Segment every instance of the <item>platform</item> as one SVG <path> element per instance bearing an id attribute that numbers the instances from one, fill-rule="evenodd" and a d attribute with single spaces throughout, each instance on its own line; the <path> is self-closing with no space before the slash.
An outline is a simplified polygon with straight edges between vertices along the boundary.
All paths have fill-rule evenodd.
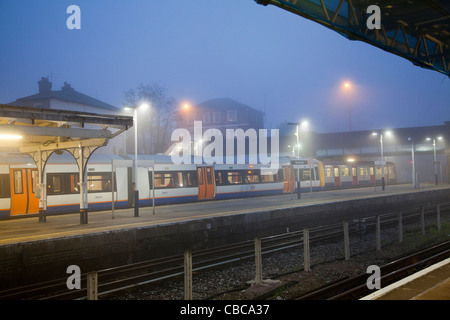
<path id="1" fill-rule="evenodd" d="M 79 213 L 59 215 L 49 215 L 46 223 L 39 223 L 37 215 L 6 220 L 0 220 L 0 245 L 17 243 L 110 231 L 186 221 L 247 213 L 252 212 L 285 209 L 310 206 L 318 204 L 337 203 L 360 199 L 370 199 L 387 196 L 420 193 L 426 191 L 446 189 L 450 190 L 450 185 L 437 186 L 424 184 L 420 189 L 415 189 L 409 185 L 396 185 L 388 186 L 384 192 L 379 188 L 370 187 L 306 193 L 302 193 L 301 199 L 297 199 L 297 194 L 288 194 L 277 196 L 246 198 L 227 200 L 217 200 L 171 205 L 157 206 L 153 215 L 153 207 L 141 207 L 139 217 L 134 217 L 134 208 L 115 210 L 89 212 L 88 224 L 80 224 L 80 217 Z"/>
<path id="2" fill-rule="evenodd" d="M 377 291 L 361 299 L 362 300 L 450 300 L 450 258 L 447 259 L 403 279 Z"/>

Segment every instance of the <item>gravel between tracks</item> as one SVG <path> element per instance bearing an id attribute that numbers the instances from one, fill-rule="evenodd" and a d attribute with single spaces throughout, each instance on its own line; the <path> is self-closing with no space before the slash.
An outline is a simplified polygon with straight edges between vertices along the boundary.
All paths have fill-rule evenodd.
<path id="1" fill-rule="evenodd" d="M 306 292 L 346 277 L 350 277 L 365 273 L 369 265 L 383 265 L 407 253 L 450 239 L 450 219 L 448 215 L 442 219 L 442 230 L 438 233 L 433 224 L 434 220 L 427 222 L 427 232 L 425 236 L 420 234 L 420 226 L 404 226 L 405 235 L 403 243 L 398 243 L 398 232 L 396 227 L 382 230 L 382 250 L 377 253 L 375 246 L 375 234 L 369 233 L 361 236 L 355 235 L 350 237 L 351 258 L 347 262 L 343 258 L 344 254 L 343 241 L 333 243 L 311 244 L 311 272 L 303 272 L 303 246 L 269 255 L 263 255 L 263 276 L 265 280 L 262 285 L 248 284 L 255 276 L 253 259 L 238 263 L 230 264 L 220 268 L 209 269 L 193 274 L 193 296 L 194 300 L 232 299 L 236 300 L 245 299 L 252 299 L 278 287 L 282 284 L 295 284 L 279 290 L 271 298 L 281 300 Z M 182 300 L 184 296 L 184 281 L 182 276 L 156 283 L 117 295 L 107 299 L 128 300 Z"/>

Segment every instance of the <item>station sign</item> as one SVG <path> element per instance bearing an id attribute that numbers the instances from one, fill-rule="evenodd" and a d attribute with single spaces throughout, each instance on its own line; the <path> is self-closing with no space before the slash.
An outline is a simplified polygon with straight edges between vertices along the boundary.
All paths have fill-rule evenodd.
<path id="1" fill-rule="evenodd" d="M 291 160 L 290 163 L 292 165 L 307 165 L 309 164 L 308 161 L 309 160 Z"/>

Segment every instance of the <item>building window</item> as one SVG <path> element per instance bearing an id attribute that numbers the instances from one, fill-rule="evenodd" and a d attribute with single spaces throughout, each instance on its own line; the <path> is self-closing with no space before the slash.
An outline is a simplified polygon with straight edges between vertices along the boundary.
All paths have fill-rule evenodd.
<path id="1" fill-rule="evenodd" d="M 237 121 L 237 112 L 234 110 L 230 111 L 227 111 L 227 118 L 228 122 L 233 122 Z"/>
<path id="2" fill-rule="evenodd" d="M 220 112 L 214 112 L 213 115 L 213 122 L 215 123 L 219 123 L 220 121 Z"/>
<path id="3" fill-rule="evenodd" d="M 203 115 L 203 122 L 206 123 L 210 123 L 211 121 L 210 116 L 210 112 L 204 112 Z"/>

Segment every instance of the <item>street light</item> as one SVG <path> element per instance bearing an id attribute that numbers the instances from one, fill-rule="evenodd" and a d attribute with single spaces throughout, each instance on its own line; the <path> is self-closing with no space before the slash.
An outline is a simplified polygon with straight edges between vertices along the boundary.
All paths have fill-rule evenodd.
<path id="1" fill-rule="evenodd" d="M 434 159 L 434 169 L 435 181 L 435 185 L 438 185 L 437 169 L 437 165 L 436 148 L 436 138 L 430 139 L 432 138 L 426 138 L 427 142 L 428 141 L 432 140 L 433 141 Z M 437 140 L 442 140 L 442 138 L 440 135 L 438 138 L 437 136 Z"/>
<path id="2" fill-rule="evenodd" d="M 143 103 L 133 108 L 131 107 L 124 108 L 128 110 L 134 109 L 134 116 L 135 138 L 135 159 L 134 163 L 135 173 L 135 198 L 134 212 L 134 216 L 137 217 L 139 216 L 139 199 L 138 178 L 138 144 L 137 140 L 138 140 L 137 136 L 138 136 L 137 114 L 137 110 L 140 109 L 146 109 L 150 106 L 146 103 Z"/>
<path id="3" fill-rule="evenodd" d="M 374 132 L 371 134 L 375 136 L 379 135 L 380 137 L 381 155 L 381 159 L 380 163 L 382 167 L 382 191 L 386 190 L 385 189 L 385 180 L 384 175 L 385 163 L 384 159 L 383 142 L 383 133 L 381 132 Z M 386 131 L 385 134 L 387 135 L 391 135 L 391 131 Z"/>
<path id="4" fill-rule="evenodd" d="M 408 141 L 411 141 L 411 147 L 412 165 L 412 183 L 414 188 L 418 188 L 417 187 L 416 170 L 415 165 L 414 145 L 414 141 L 412 137 L 408 137 Z"/>
<path id="5" fill-rule="evenodd" d="M 295 132 L 296 138 L 297 154 L 297 158 L 300 158 L 300 152 L 299 133 L 299 128 L 300 126 L 304 127 L 308 125 L 308 123 L 307 121 L 304 121 L 300 122 L 292 123 L 294 122 L 288 122 L 287 125 L 295 125 L 296 127 L 296 134 Z M 298 170 L 297 179 L 297 196 L 299 200 L 301 198 L 300 187 L 300 170 Z M 294 147 L 293 149 L 293 154 L 294 152 Z"/>
<path id="6" fill-rule="evenodd" d="M 299 131 L 300 128 L 305 128 L 309 125 L 308 121 L 304 120 L 305 121 L 298 122 L 292 123 L 294 122 L 288 122 L 287 125 L 295 125 L 296 127 L 296 131 L 294 135 L 296 136 L 296 144 L 297 154 L 297 158 L 300 158 L 300 152 Z M 294 153 L 294 149 L 293 147 L 293 151 Z"/>

